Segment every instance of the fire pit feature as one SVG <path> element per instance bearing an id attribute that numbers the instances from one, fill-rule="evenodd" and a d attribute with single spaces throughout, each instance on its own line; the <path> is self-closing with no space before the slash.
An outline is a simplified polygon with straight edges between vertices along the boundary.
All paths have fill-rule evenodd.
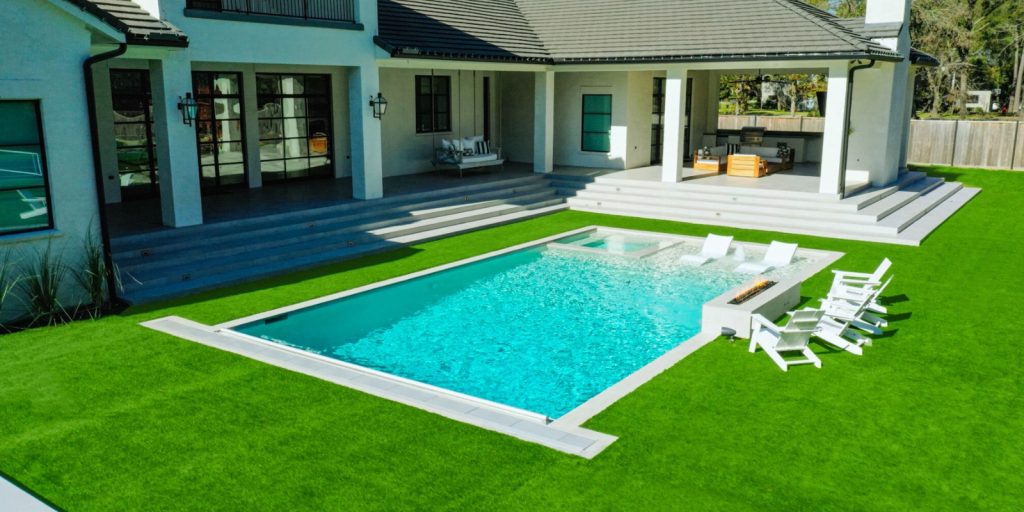
<path id="1" fill-rule="evenodd" d="M 739 305 L 751 299 L 766 290 L 777 284 L 776 282 L 765 279 L 761 279 L 749 287 L 743 290 L 727 303 L 733 305 Z"/>

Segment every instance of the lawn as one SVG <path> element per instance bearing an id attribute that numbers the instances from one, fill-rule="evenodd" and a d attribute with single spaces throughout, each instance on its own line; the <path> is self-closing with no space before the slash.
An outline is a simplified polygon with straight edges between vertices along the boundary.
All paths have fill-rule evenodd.
<path id="1" fill-rule="evenodd" d="M 719 228 L 710 228 L 749 241 L 794 240 L 804 246 L 848 253 L 836 267 L 870 271 L 884 255 L 893 259 L 896 278 L 889 290 L 893 320 L 890 330 L 860 357 L 819 348 L 824 368 L 798 367 L 784 374 L 764 354 L 750 355 L 743 343 L 713 342 L 591 420 L 586 426 L 621 438 L 593 461 L 581 459 L 139 327 L 138 321 L 174 314 L 207 323 L 220 322 L 592 224 L 701 235 L 710 229 L 696 225 L 568 212 L 465 235 L 102 319 L 0 337 L 0 472 L 67 510 L 646 510 L 1019 510 L 1024 500 L 1024 414 L 1021 346 L 1024 262 L 1018 249 L 1024 237 L 1024 173 L 932 168 L 985 191 L 918 248 Z M 828 286 L 828 271 L 805 283 L 804 296 L 820 296 Z"/>

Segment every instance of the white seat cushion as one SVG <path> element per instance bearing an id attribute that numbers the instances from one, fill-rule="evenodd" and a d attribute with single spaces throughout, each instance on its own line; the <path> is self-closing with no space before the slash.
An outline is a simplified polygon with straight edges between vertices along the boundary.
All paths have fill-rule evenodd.
<path id="1" fill-rule="evenodd" d="M 462 163 L 467 164 L 478 163 L 498 160 L 498 155 L 495 153 L 488 153 L 486 154 L 475 155 L 469 156 L 464 156 L 462 159 Z"/>

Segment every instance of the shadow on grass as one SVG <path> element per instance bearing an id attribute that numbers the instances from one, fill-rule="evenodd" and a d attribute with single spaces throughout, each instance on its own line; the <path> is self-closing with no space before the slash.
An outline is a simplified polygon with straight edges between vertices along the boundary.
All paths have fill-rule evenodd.
<path id="1" fill-rule="evenodd" d="M 405 246 L 379 252 L 367 254 L 359 257 L 315 266 L 300 270 L 293 270 L 277 275 L 260 277 L 238 284 L 230 284 L 210 290 L 202 291 L 170 299 L 134 306 L 123 312 L 124 315 L 133 315 L 144 314 L 173 307 L 215 300 L 227 297 L 255 292 L 282 286 L 294 285 L 305 281 L 343 272 L 356 270 L 366 267 L 392 262 L 413 256 L 422 250 Z"/>
<path id="2" fill-rule="evenodd" d="M 892 296 L 887 297 L 883 297 L 881 301 L 884 305 L 888 305 L 906 302 L 909 302 L 910 300 L 908 296 L 904 294 Z"/>
<path id="3" fill-rule="evenodd" d="M 44 497 L 38 494 L 10 475 L 0 469 L 0 479 L 3 479 L 9 482 L 14 486 L 38 501 L 51 508 L 57 511 L 64 511 L 64 509 L 51 502 Z M 4 508 L 1 505 L 0 508 Z"/>

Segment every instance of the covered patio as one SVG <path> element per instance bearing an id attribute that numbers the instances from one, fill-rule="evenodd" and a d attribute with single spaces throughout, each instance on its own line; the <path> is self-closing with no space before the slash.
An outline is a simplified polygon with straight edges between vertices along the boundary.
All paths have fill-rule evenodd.
<path id="1" fill-rule="evenodd" d="M 259 188 L 238 188 L 202 196 L 204 224 L 213 224 L 307 210 L 349 203 L 363 202 L 370 209 L 376 204 L 374 200 L 366 201 L 353 197 L 352 177 L 345 178 L 310 180 L 277 183 Z M 383 178 L 384 196 L 389 197 L 422 194 L 451 188 L 494 183 L 533 176 L 532 166 L 526 164 L 508 163 L 503 166 L 481 169 L 460 177 L 457 171 L 445 170 Z M 112 236 L 121 237 L 176 229 L 163 225 L 159 197 L 107 205 L 108 220 Z"/>

